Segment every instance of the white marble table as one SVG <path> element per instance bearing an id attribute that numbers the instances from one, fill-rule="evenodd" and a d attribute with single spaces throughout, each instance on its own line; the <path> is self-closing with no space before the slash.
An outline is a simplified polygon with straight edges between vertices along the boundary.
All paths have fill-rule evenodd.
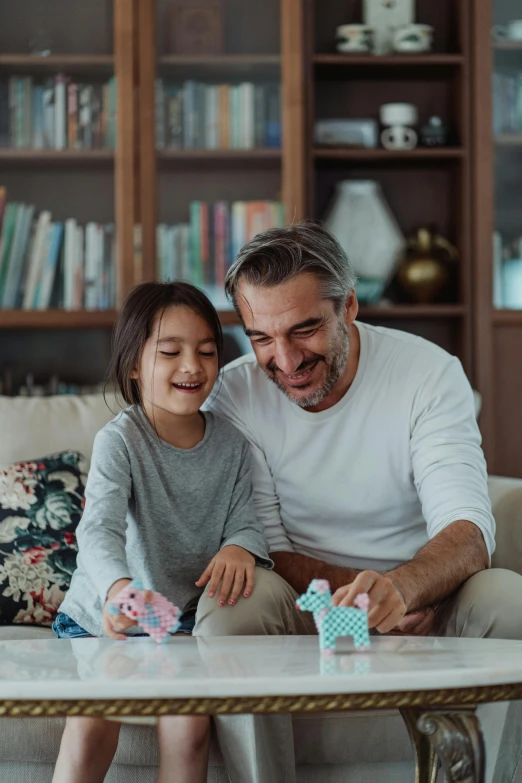
<path id="1" fill-rule="evenodd" d="M 435 781 L 437 753 L 449 780 L 482 783 L 484 776 L 484 745 L 474 707 L 481 703 L 522 699 L 522 642 L 494 640 L 391 637 L 373 638 L 371 651 L 355 653 L 348 639 L 340 642 L 336 656 L 320 656 L 317 637 L 265 637 L 175 638 L 160 646 L 145 638 L 116 642 L 107 639 L 0 641 L 0 716 L 61 716 L 65 715 L 124 716 L 175 714 L 273 713 L 400 708 L 417 752 L 417 781 Z"/>

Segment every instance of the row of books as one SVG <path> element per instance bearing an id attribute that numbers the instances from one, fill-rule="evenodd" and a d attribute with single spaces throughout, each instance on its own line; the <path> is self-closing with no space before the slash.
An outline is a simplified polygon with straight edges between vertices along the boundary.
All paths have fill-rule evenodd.
<path id="1" fill-rule="evenodd" d="M 114 308 L 116 300 L 115 260 L 116 246 L 114 225 L 91 222 L 81 227 L 73 217 L 63 222 L 53 221 L 51 213 L 46 209 L 37 216 L 34 205 L 6 201 L 6 188 L 0 188 L 0 309 L 20 308 L 31 310 L 44 310 L 52 306 L 73 310 L 82 309 L 96 310 Z"/>
<path id="2" fill-rule="evenodd" d="M 6 81 L 0 81 L 0 147 L 65 150 L 104 149 L 114 149 L 116 137 L 116 105 L 117 97 L 115 76 L 105 83 L 91 84 L 75 82 L 63 74 L 58 74 L 40 84 L 34 82 L 32 76 L 12 76 Z"/>
<path id="3" fill-rule="evenodd" d="M 496 135 L 522 132 L 522 72 L 510 73 L 512 74 L 495 72 L 493 76 L 493 130 Z"/>
<path id="4" fill-rule="evenodd" d="M 206 290 L 217 307 L 225 306 L 223 299 L 223 289 L 226 272 L 242 247 L 258 233 L 274 227 L 282 227 L 284 223 L 284 207 L 279 201 L 239 201 L 230 203 L 222 201 L 214 203 L 195 201 L 190 204 L 190 223 L 174 225 L 160 224 L 157 228 L 157 265 L 158 279 L 165 282 L 171 280 L 184 279 Z"/>
<path id="5" fill-rule="evenodd" d="M 189 80 L 182 84 L 170 83 L 158 78 L 156 82 L 156 144 L 158 149 L 228 149 L 279 148 L 281 144 L 281 104 L 280 85 L 276 83 L 207 84 Z"/>

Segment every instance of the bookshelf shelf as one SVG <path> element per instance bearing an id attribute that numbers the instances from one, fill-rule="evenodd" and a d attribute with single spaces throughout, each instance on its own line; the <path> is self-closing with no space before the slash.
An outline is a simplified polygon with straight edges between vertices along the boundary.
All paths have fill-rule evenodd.
<path id="1" fill-rule="evenodd" d="M 31 329 L 35 328 L 42 329 L 105 328 L 114 326 L 116 316 L 116 310 L 92 311 L 69 311 L 58 309 L 51 309 L 43 311 L 31 310 L 0 310 L 0 329 Z"/>
<path id="2" fill-rule="evenodd" d="M 513 147 L 522 146 L 522 134 L 500 134 L 495 137 L 495 145 L 501 147 Z"/>
<path id="3" fill-rule="evenodd" d="M 409 160 L 416 161 L 461 159 L 465 157 L 467 151 L 463 148 L 442 147 L 444 148 L 417 148 L 413 150 L 389 150 L 381 148 L 315 148 L 313 154 L 316 160 L 359 160 L 380 162 L 398 160 L 404 161 Z"/>
<path id="4" fill-rule="evenodd" d="M 494 326 L 507 326 L 522 327 L 522 310 L 513 310 L 503 309 L 501 310 L 494 310 L 493 313 L 492 319 Z"/>
<path id="5" fill-rule="evenodd" d="M 4 68 L 28 71 L 39 71 L 54 72 L 65 71 L 69 73 L 96 70 L 110 71 L 114 69 L 114 57 L 111 55 L 67 54 L 44 57 L 24 54 L 0 54 L 0 68 Z"/>
<path id="6" fill-rule="evenodd" d="M 26 149 L 0 148 L 0 163 L 7 165 L 48 165 L 52 166 L 64 164 L 85 165 L 114 165 L 114 150 L 78 150 Z"/>
<path id="7" fill-rule="evenodd" d="M 493 49 L 497 51 L 522 51 L 522 41 L 509 41 L 498 41 L 493 44 Z"/>
<path id="8" fill-rule="evenodd" d="M 316 54 L 313 59 L 315 66 L 335 66 L 339 67 L 354 66 L 362 66 L 371 68 L 406 67 L 414 68 L 418 67 L 451 66 L 460 66 L 466 61 L 462 54 L 445 54 L 429 53 L 431 54 L 377 56 L 369 54 L 350 55 L 342 54 Z"/>

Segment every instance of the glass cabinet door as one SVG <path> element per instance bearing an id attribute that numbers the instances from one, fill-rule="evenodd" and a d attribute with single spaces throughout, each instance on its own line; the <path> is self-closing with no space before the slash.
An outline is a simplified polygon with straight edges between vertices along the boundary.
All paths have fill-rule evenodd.
<path id="1" fill-rule="evenodd" d="M 214 3 L 173 2 L 158 0 L 156 7 L 157 36 L 156 41 L 157 62 L 155 92 L 155 133 L 158 193 L 156 244 L 156 277 L 161 280 L 183 279 L 202 287 L 222 313 L 224 323 L 235 321 L 222 291 L 225 274 L 240 247 L 258 232 L 284 223 L 281 188 L 281 89 L 280 0 L 269 0 L 262 4 L 249 0 L 226 0 Z"/>
<path id="2" fill-rule="evenodd" d="M 493 99 L 494 169 L 495 188 L 494 192 L 493 287 L 493 306 L 499 309 L 522 310 L 522 3 L 518 0 L 495 0 L 492 4 L 492 19 L 493 73 L 492 77 Z"/>

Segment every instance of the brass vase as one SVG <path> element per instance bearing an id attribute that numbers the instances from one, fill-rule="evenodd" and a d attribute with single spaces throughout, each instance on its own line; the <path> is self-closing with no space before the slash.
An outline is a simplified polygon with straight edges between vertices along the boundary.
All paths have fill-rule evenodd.
<path id="1" fill-rule="evenodd" d="M 449 283 L 451 276 L 451 267 L 458 258 L 458 251 L 450 242 L 441 236 L 432 234 L 427 228 L 420 228 L 416 235 L 407 241 L 405 255 L 400 263 L 397 275 L 397 279 L 401 287 L 416 304 L 429 304 L 435 302 L 440 294 Z"/>

